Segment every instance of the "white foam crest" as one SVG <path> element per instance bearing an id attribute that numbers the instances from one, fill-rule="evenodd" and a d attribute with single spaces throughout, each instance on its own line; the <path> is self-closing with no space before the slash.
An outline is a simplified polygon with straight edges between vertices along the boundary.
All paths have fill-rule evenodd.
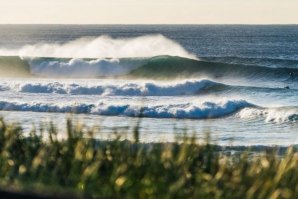
<path id="1" fill-rule="evenodd" d="M 77 39 L 63 44 L 53 43 L 44 43 L 32 45 L 26 45 L 18 49 L 0 49 L 0 55 L 7 56 L 46 57 L 54 57 L 77 58 L 112 58 L 135 57 L 151 57 L 161 55 L 166 55 L 177 56 L 196 59 L 196 56 L 188 52 L 178 43 L 162 35 L 158 34 L 156 35 L 150 35 L 131 38 L 114 38 L 104 35 L 94 38 L 88 37 Z"/>
<path id="2" fill-rule="evenodd" d="M 14 102 L 0 101 L 0 110 L 9 111 L 21 111 L 42 112 L 47 112 L 68 113 L 87 113 L 91 111 L 92 105 L 82 104 L 62 104 L 56 103 L 58 104 L 48 103 L 32 102 L 28 103 L 18 102 Z"/>
<path id="3" fill-rule="evenodd" d="M 246 108 L 241 110 L 238 114 L 239 117 L 247 119 L 248 118 L 260 118 L 260 117 L 264 118 L 266 122 L 284 123 L 285 122 L 297 122 L 298 120 L 298 108 L 296 107 L 281 107 L 277 108 L 258 108 L 260 109 L 254 108 Z"/>
<path id="4" fill-rule="evenodd" d="M 192 119 L 196 119 L 217 118 L 227 116 L 236 112 L 243 108 L 248 107 L 253 105 L 245 101 L 241 100 L 227 100 L 229 101 L 216 102 L 208 102 L 208 101 L 196 104 L 192 103 L 181 104 L 161 105 L 144 105 L 140 106 L 133 104 L 111 104 L 104 102 L 100 102 L 97 104 L 64 104 L 42 103 L 34 102 L 26 103 L 14 102 L 0 101 L 0 110 L 13 111 L 22 111 L 45 112 L 61 112 L 94 114 L 99 115 L 120 116 L 139 117 L 139 116 L 155 118 L 169 118 Z"/>
<path id="5" fill-rule="evenodd" d="M 24 83 L 16 82 L 18 83 L 10 83 L 9 88 L 14 91 L 29 93 L 56 93 L 60 94 L 83 95 L 91 95 L 114 96 L 171 96 L 188 95 L 192 95 L 199 94 L 201 91 L 220 84 L 209 80 L 186 80 L 188 81 L 172 82 L 168 83 L 162 82 L 142 82 L 126 83 L 118 84 L 104 83 L 96 85 L 81 84 L 71 83 L 60 83 L 56 82 L 36 83 L 32 82 Z M 7 87 L 7 85 L 2 85 L 5 86 Z M 1 84 L 0 89 L 1 91 Z"/>
<path id="6" fill-rule="evenodd" d="M 65 61 L 58 60 L 36 59 L 29 59 L 28 62 L 31 67 L 31 74 L 47 77 L 75 77 L 86 78 L 104 76 L 108 76 L 123 75 L 129 73 L 133 69 L 140 65 L 137 65 L 138 62 L 127 64 L 123 64 L 117 59 L 103 59 L 85 60 L 76 58 Z"/>
<path id="7" fill-rule="evenodd" d="M 240 109 L 251 105 L 245 101 L 236 101 L 233 100 L 229 101 L 224 101 L 216 103 L 212 102 L 205 102 L 198 104 L 189 103 L 185 104 L 166 105 L 162 105 L 146 106 L 139 107 L 128 105 L 112 105 L 101 103 L 97 106 L 92 109 L 92 113 L 96 114 L 105 115 L 120 115 L 136 117 L 141 116 L 145 117 L 158 118 L 168 118 L 191 119 L 198 119 L 215 118 L 227 116 L 230 114 L 234 113 Z"/>

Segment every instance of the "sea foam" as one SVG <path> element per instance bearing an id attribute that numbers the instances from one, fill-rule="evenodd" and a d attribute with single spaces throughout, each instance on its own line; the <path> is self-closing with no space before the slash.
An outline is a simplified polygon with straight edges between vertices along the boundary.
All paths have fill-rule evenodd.
<path id="1" fill-rule="evenodd" d="M 242 108 L 254 106 L 253 105 L 243 100 L 223 100 L 225 101 L 214 103 L 216 102 L 209 102 L 207 101 L 199 103 L 172 104 L 168 105 L 146 105 L 124 104 L 113 104 L 105 102 L 100 102 L 96 104 L 88 104 L 80 103 L 82 104 L 74 103 L 62 104 L 33 102 L 27 103 L 0 101 L 0 110 L 11 111 L 22 111 L 45 112 L 75 113 L 80 113 L 111 116 L 148 117 L 155 118 L 169 118 L 192 119 L 200 119 L 213 118 L 224 117 L 237 112 Z"/>
<path id="2" fill-rule="evenodd" d="M 280 123 L 289 122 L 297 122 L 298 120 L 298 107 L 274 107 L 270 108 L 257 108 L 259 109 L 253 108 L 246 108 L 242 109 L 239 113 L 236 114 L 241 118 L 246 119 L 252 118 L 250 119 L 260 118 L 264 118 L 266 122 Z"/>
<path id="3" fill-rule="evenodd" d="M 99 59 L 87 60 L 76 58 L 65 61 L 58 60 L 40 59 L 34 59 L 26 58 L 31 68 L 31 74 L 35 75 L 47 77 L 76 77 L 85 78 L 92 77 L 109 76 L 124 75 L 128 73 L 139 66 L 137 61 L 133 63 L 128 64 L 122 63 L 117 59 Z"/>
<path id="4" fill-rule="evenodd" d="M 19 83 L 21 82 L 7 84 L 0 86 L 0 92 L 2 87 L 7 89 L 8 86 L 11 91 L 30 93 L 55 93 L 60 94 L 83 95 L 92 95 L 115 96 L 170 96 L 189 95 L 193 95 L 200 94 L 200 92 L 205 91 L 215 86 L 223 86 L 224 84 L 219 83 L 208 80 L 202 79 L 204 80 L 191 80 L 175 82 L 165 83 L 167 82 L 142 82 L 144 81 L 129 83 L 115 84 L 111 83 L 107 83 L 91 84 L 92 85 L 85 84 L 53 82 L 42 83 L 40 82 L 36 83 L 32 82 Z"/>

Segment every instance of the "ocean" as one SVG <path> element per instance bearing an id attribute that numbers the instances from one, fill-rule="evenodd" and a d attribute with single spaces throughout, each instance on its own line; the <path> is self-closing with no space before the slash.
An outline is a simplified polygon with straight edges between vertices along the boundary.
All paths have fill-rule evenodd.
<path id="1" fill-rule="evenodd" d="M 109 138 L 116 131 L 121 134 L 132 130 L 134 125 L 139 125 L 141 142 L 170 142 L 185 134 L 204 139 L 208 133 L 213 143 L 221 145 L 249 146 L 253 145 L 274 146 L 286 146 L 298 144 L 297 132 L 298 126 L 298 26 L 294 25 L 86 25 L 0 25 L 0 114 L 6 121 L 17 122 L 25 129 L 29 131 L 33 126 L 40 127 L 42 123 L 51 121 L 59 126 L 64 126 L 68 117 L 90 127 L 95 126 L 102 129 L 101 138 Z"/>

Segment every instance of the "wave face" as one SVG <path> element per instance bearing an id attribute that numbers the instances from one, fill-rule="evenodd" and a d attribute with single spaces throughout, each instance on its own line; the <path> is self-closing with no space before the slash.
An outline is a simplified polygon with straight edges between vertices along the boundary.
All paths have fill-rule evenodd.
<path id="1" fill-rule="evenodd" d="M 3 76 L 32 76 L 31 71 L 29 63 L 27 61 L 23 60 L 19 57 L 15 56 L 10 57 L 6 57 L 0 56 L 0 77 Z"/>
<path id="2" fill-rule="evenodd" d="M 218 62 L 209 62 L 179 57 L 167 56 L 156 56 L 158 57 L 144 58 L 100 59 L 85 59 L 75 58 L 71 59 L 67 58 L 31 58 L 9 57 L 0 57 L 0 72 L 4 71 L 4 74 L 13 74 L 26 76 L 30 75 L 44 77 L 89 78 L 124 76 L 132 78 L 147 78 L 152 79 L 173 78 L 182 77 L 193 78 L 200 77 L 223 78 L 239 77 L 253 79 L 278 79 L 294 81 L 298 80 L 298 68 L 275 68 L 260 66 L 222 63 Z"/>
<path id="3" fill-rule="evenodd" d="M 188 81 L 166 83 L 164 82 L 149 82 L 127 83 L 117 84 L 105 83 L 97 85 L 88 85 L 72 83 L 58 83 L 60 82 L 43 83 L 37 82 L 39 83 L 3 83 L 0 87 L 0 91 L 14 91 L 26 93 L 53 93 L 60 94 L 83 95 L 91 95 L 114 96 L 168 96 L 191 95 L 195 95 L 208 90 L 213 89 L 219 89 L 228 86 L 208 80 L 186 80 Z"/>
<path id="4" fill-rule="evenodd" d="M 282 78 L 285 79 L 298 80 L 298 68 L 274 68 L 259 66 L 235 64 L 222 63 L 218 62 L 209 62 L 197 60 L 188 59 L 179 57 L 172 57 L 160 56 L 150 59 L 148 63 L 134 70 L 130 74 L 135 76 L 150 77 L 165 77 L 192 76 L 209 76 L 217 78 L 230 77 L 238 77 L 263 79 L 269 78 L 274 79 L 278 79 Z"/>
<path id="5" fill-rule="evenodd" d="M 116 58 L 139 57 L 152 57 L 162 55 L 178 56 L 187 58 L 196 59 L 196 56 L 188 52 L 178 43 L 159 34 L 155 35 L 150 35 L 131 38 L 113 38 L 105 35 L 94 38 L 95 37 L 86 37 L 60 44 L 56 43 L 42 43 L 31 45 L 26 45 L 17 49 L 0 49 L 0 55 L 5 56 L 37 57 L 45 57 L 68 58 Z"/>
<path id="6" fill-rule="evenodd" d="M 139 117 L 162 118 L 170 118 L 193 119 L 199 119 L 214 118 L 225 117 L 237 112 L 242 109 L 246 107 L 253 107 L 253 105 L 245 101 L 241 100 L 225 100 L 225 101 L 214 103 L 216 102 L 209 102 L 207 101 L 199 104 L 187 103 L 183 104 L 161 105 L 153 105 L 141 106 L 130 104 L 112 104 L 101 102 L 94 104 L 64 104 L 42 103 L 22 103 L 16 102 L 0 101 L 0 110 L 9 111 L 23 111 L 46 112 L 73 113 L 80 113 L 100 115 L 111 116 L 120 116 Z"/>

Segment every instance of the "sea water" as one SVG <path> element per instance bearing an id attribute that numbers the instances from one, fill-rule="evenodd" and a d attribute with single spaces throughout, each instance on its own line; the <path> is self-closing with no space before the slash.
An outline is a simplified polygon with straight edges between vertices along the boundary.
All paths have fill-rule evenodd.
<path id="1" fill-rule="evenodd" d="M 19 122 L 28 132 L 33 126 L 38 126 L 43 122 L 52 121 L 59 126 L 65 126 L 66 119 L 70 117 L 87 125 L 100 127 L 102 132 L 101 136 L 107 138 L 116 130 L 121 133 L 131 131 L 134 125 L 140 124 L 141 140 L 145 142 L 160 141 L 172 141 L 186 133 L 203 140 L 208 132 L 214 142 L 221 145 L 280 145 L 285 146 L 298 144 L 297 132 L 298 122 L 298 26 L 292 26 L 186 25 L 142 25 L 5 25 L 0 25 L 0 114 L 7 121 Z"/>

